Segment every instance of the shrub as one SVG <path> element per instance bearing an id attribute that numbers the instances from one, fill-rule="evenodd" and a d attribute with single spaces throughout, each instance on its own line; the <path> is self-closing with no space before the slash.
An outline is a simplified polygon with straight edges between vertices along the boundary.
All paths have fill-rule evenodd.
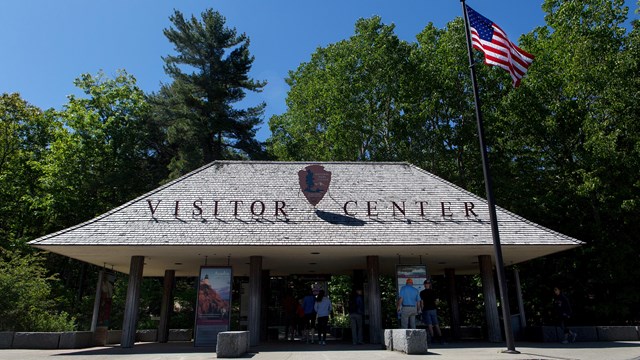
<path id="1" fill-rule="evenodd" d="M 345 314 L 341 314 L 333 317 L 330 322 L 330 325 L 335 328 L 349 328 L 350 326 L 350 319 L 349 315 Z"/>
<path id="2" fill-rule="evenodd" d="M 55 305 L 51 295 L 51 282 L 57 281 L 56 276 L 46 276 L 46 270 L 43 265 L 43 259 L 40 255 L 24 254 L 17 251 L 13 252 L 2 249 L 0 259 L 0 331 L 66 331 L 75 329 L 75 318 L 71 317 L 66 313 L 59 313 L 55 311 Z"/>

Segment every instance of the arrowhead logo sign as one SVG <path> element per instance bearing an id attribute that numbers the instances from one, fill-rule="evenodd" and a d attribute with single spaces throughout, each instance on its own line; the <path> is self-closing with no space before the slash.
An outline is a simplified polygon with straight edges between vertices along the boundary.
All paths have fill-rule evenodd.
<path id="1" fill-rule="evenodd" d="M 300 188 L 309 203 L 315 207 L 322 199 L 328 190 L 331 179 L 331 172 L 325 170 L 323 166 L 319 165 L 311 165 L 298 172 Z"/>

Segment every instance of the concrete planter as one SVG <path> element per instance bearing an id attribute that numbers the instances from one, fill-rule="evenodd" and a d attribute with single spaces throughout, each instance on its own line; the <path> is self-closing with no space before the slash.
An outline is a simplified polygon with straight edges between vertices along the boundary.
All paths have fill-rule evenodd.
<path id="1" fill-rule="evenodd" d="M 108 333 L 109 331 L 107 327 L 101 326 L 97 326 L 93 334 L 93 345 L 96 346 L 104 346 L 108 344 Z"/>
<path id="2" fill-rule="evenodd" d="M 217 334 L 216 355 L 217 358 L 235 358 L 242 357 L 249 349 L 249 331 L 229 331 L 227 332 L 220 332 Z"/>
<path id="3" fill-rule="evenodd" d="M 569 327 L 571 331 L 577 334 L 576 342 L 589 342 L 601 340 L 598 336 L 596 329 L 596 327 L 592 326 L 579 326 L 577 327 Z M 558 330 L 559 336 L 563 338 L 564 334 L 561 334 L 561 330 Z"/>
<path id="4" fill-rule="evenodd" d="M 639 329 L 637 326 L 597 326 L 596 329 L 599 340 L 604 341 L 636 341 L 640 340 Z"/>
<path id="5" fill-rule="evenodd" d="M 58 349 L 61 333 L 59 332 L 16 332 L 14 335 L 13 343 L 12 347 L 22 349 Z"/>
<path id="6" fill-rule="evenodd" d="M 427 335 L 426 330 L 422 329 L 384 329 L 384 344 L 387 350 L 392 351 L 398 351 L 407 354 L 425 354 L 428 352 L 427 341 Z"/>
<path id="7" fill-rule="evenodd" d="M 461 326 L 460 329 L 460 339 L 483 339 L 483 331 L 481 327 Z"/>
<path id="8" fill-rule="evenodd" d="M 12 348 L 13 340 L 14 336 L 14 332 L 0 332 L 0 349 L 5 349 Z"/>
<path id="9" fill-rule="evenodd" d="M 544 342 L 560 342 L 563 335 L 558 327 L 554 326 L 530 326 L 525 328 L 524 334 L 527 341 Z"/>
<path id="10" fill-rule="evenodd" d="M 191 341 L 193 337 L 193 333 L 192 329 L 170 329 L 169 332 L 169 336 L 168 341 Z"/>
<path id="11" fill-rule="evenodd" d="M 158 337 L 157 334 L 158 333 L 157 329 L 146 329 L 144 330 L 137 330 L 136 333 L 136 342 L 156 342 Z"/>
<path id="12" fill-rule="evenodd" d="M 576 342 L 606 341 L 636 341 L 640 340 L 640 332 L 637 326 L 569 326 L 569 329 L 577 334 Z M 553 326 L 543 326 L 539 327 L 530 327 L 526 328 L 526 339 L 529 341 L 554 342 L 561 342 L 564 335 L 559 327 Z"/>
<path id="13" fill-rule="evenodd" d="M 107 336 L 107 344 L 120 344 L 122 335 L 122 330 L 109 330 Z"/>
<path id="14" fill-rule="evenodd" d="M 79 331 L 75 332 L 65 332 L 60 335 L 59 348 L 62 349 L 70 349 L 87 348 L 93 346 L 93 332 L 87 331 Z"/>

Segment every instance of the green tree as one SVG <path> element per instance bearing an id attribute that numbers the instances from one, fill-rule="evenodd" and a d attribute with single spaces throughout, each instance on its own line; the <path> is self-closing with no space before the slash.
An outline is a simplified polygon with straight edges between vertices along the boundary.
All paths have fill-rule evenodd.
<path id="1" fill-rule="evenodd" d="M 21 98 L 19 94 L 1 94 L 0 99 L 0 246 L 9 249 L 25 248 L 24 242 L 44 233 L 42 225 L 44 214 L 38 203 L 38 199 L 43 196 L 43 189 L 39 180 L 42 174 L 38 165 L 47 155 L 49 151 L 48 146 L 55 131 L 59 126 L 52 115 L 52 111 L 45 112 L 29 104 Z"/>
<path id="2" fill-rule="evenodd" d="M 121 70 L 114 79 L 107 79 L 101 72 L 96 76 L 84 74 L 74 82 L 83 91 L 86 97 L 70 96 L 68 104 L 58 115 L 64 127 L 59 129 L 50 145 L 50 154 L 42 166 L 44 173 L 43 181 L 46 185 L 47 195 L 43 200 L 49 211 L 50 231 L 77 224 L 121 204 L 142 193 L 151 189 L 159 183 L 153 164 L 155 153 L 147 132 L 147 124 L 149 109 L 142 91 L 137 87 L 135 78 Z"/>
<path id="3" fill-rule="evenodd" d="M 267 82 L 256 81 L 247 76 L 255 58 L 249 54 L 249 39 L 244 33 L 238 35 L 235 29 L 225 27 L 225 18 L 219 13 L 210 9 L 201 14 L 201 21 L 194 16 L 187 20 L 178 10 L 169 18 L 174 26 L 164 30 L 165 37 L 175 46 L 177 54 L 164 57 L 166 73 L 175 81 L 169 85 L 164 85 L 154 102 L 163 108 L 157 111 L 166 115 L 170 120 L 167 131 L 168 139 L 174 150 L 170 168 L 172 177 L 176 177 L 202 165 L 217 159 L 260 157 L 263 151 L 262 145 L 254 138 L 266 104 L 262 103 L 257 106 L 239 110 L 232 105 L 244 99 L 247 91 L 260 92 Z"/>
<path id="4" fill-rule="evenodd" d="M 26 254 L 19 252 L 2 251 L 0 255 L 0 301 L 0 330 L 5 331 L 71 331 L 75 329 L 74 319 L 64 312 L 56 312 L 55 307 L 56 303 L 51 291 L 51 283 L 57 281 L 55 277 L 46 275 L 47 271 L 44 266 L 42 257 L 38 255 Z"/>
<path id="5" fill-rule="evenodd" d="M 46 154 L 36 167 L 41 174 L 37 182 L 42 188 L 42 194 L 36 199 L 34 207 L 43 213 L 41 228 L 47 233 L 80 223 L 109 210 L 157 186 L 165 173 L 160 170 L 167 167 L 158 165 L 156 146 L 149 125 L 150 115 L 144 94 L 137 86 L 135 78 L 124 71 L 119 71 L 112 80 L 100 72 L 96 75 L 82 74 L 74 84 L 84 92 L 84 96 L 71 96 L 62 110 L 55 113 L 57 126 L 48 145 Z M 95 284 L 96 273 L 90 265 L 53 254 L 47 254 L 47 268 L 58 274 L 62 281 L 53 283 L 52 290 L 56 297 L 59 308 L 77 317 L 81 325 L 87 326 L 90 319 L 93 293 L 85 291 Z"/>
<path id="6" fill-rule="evenodd" d="M 579 321 L 603 323 L 638 323 L 640 287 L 627 279 L 639 276 L 637 262 L 639 224 L 637 220 L 640 191 L 640 143 L 638 98 L 640 46 L 638 21 L 633 22 L 630 33 L 625 27 L 627 10 L 622 0 L 546 1 L 543 5 L 547 24 L 520 38 L 519 45 L 537 57 L 519 89 L 513 90 L 508 74 L 503 69 L 481 65 L 481 53 L 474 53 L 497 204 L 539 223 L 588 243 L 577 250 L 540 259 L 522 266 L 525 292 L 530 295 L 534 322 L 543 322 L 552 286 L 569 284 Z M 309 61 L 290 73 L 286 113 L 271 118 L 270 152 L 282 160 L 403 160 L 411 162 L 481 195 L 484 191 L 462 21 L 458 18 L 441 30 L 427 24 L 414 45 L 396 41 L 392 29 L 375 18 L 358 21 L 354 37 L 317 50 Z"/>
<path id="7" fill-rule="evenodd" d="M 404 128 L 402 113 L 404 85 L 411 75 L 409 55 L 412 48 L 393 33 L 394 25 L 383 25 L 379 16 L 368 19 L 361 19 L 356 22 L 355 35 L 348 39 L 316 50 L 309 62 L 301 64 L 296 71 L 290 71 L 287 82 L 291 88 L 287 98 L 287 113 L 272 117 L 269 122 L 272 133 L 268 150 L 280 160 L 393 160 L 399 158 L 398 138 Z"/>
<path id="8" fill-rule="evenodd" d="M 548 0 L 542 5 L 546 13 L 546 26 L 538 28 L 523 38 L 522 43 L 537 57 L 520 91 L 511 92 L 504 98 L 496 118 L 506 133 L 499 140 L 502 165 L 495 177 L 503 179 L 499 185 L 503 200 L 513 210 L 535 221 L 588 243 L 578 250 L 541 259 L 524 266 L 525 272 L 541 275 L 532 277 L 529 286 L 546 295 L 547 301 L 554 281 L 559 286 L 568 285 L 580 322 L 621 323 L 638 321 L 640 290 L 635 283 L 628 280 L 640 275 L 636 264 L 639 248 L 637 240 L 638 227 L 637 218 L 640 138 L 638 134 L 638 79 L 638 27 L 636 21 L 630 34 L 624 27 L 627 11 L 623 1 L 572 1 Z"/>
<path id="9" fill-rule="evenodd" d="M 406 122 L 408 126 L 406 139 L 403 143 L 411 146 L 406 152 L 404 159 L 476 193 L 484 193 L 475 114 L 463 20 L 458 18 L 448 23 L 444 29 L 436 29 L 432 24 L 428 24 L 421 33 L 417 35 L 417 43 L 411 55 L 411 61 L 416 64 L 416 73 L 406 94 Z M 498 69 L 481 66 L 481 53 L 475 53 L 476 71 L 479 82 L 480 93 L 487 120 L 486 132 L 488 138 L 492 138 L 491 111 L 496 98 L 500 98 L 509 87 L 504 86 L 508 81 L 508 76 Z"/>
<path id="10" fill-rule="evenodd" d="M 418 42 L 412 45 L 396 38 L 393 25 L 384 25 L 379 17 L 357 20 L 355 34 L 350 38 L 317 50 L 310 60 L 289 73 L 287 81 L 291 88 L 287 98 L 287 112 L 270 118 L 272 136 L 267 143 L 271 154 L 281 160 L 341 160 L 408 161 L 466 187 L 482 189 L 480 159 L 477 151 L 466 151 L 478 149 L 474 112 L 462 21 L 458 19 L 449 23 L 446 29 L 440 30 L 430 24 L 417 36 Z M 502 96 L 509 88 L 500 85 L 508 81 L 509 76 L 485 67 L 478 70 L 487 87 L 484 97 Z"/>

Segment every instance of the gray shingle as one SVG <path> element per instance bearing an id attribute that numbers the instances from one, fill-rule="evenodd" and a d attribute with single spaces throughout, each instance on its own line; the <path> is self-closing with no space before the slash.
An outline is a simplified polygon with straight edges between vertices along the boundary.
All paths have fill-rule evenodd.
<path id="1" fill-rule="evenodd" d="M 434 244 L 486 245 L 492 243 L 487 205 L 484 199 L 414 166 L 404 163 L 356 163 L 328 162 L 320 163 L 332 176 L 328 192 L 315 208 L 306 199 L 300 188 L 297 172 L 314 163 L 288 162 L 218 161 L 203 167 L 87 222 L 34 240 L 30 244 L 38 246 L 57 245 L 281 245 L 415 245 Z M 497 214 L 502 245 L 580 245 L 580 241 L 543 227 L 498 207 Z M 465 203 L 474 212 L 477 216 L 466 216 Z M 287 214 L 276 213 L 278 206 Z M 344 214 L 345 203 L 350 214 Z M 442 216 L 443 207 L 449 216 Z M 404 208 L 405 216 L 398 209 Z M 233 216 L 237 205 L 238 214 Z"/>

